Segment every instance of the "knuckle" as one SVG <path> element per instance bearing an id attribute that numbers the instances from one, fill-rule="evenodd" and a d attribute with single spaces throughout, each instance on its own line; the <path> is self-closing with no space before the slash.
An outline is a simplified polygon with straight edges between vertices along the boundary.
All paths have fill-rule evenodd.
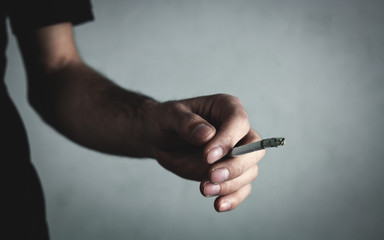
<path id="1" fill-rule="evenodd" d="M 230 100 L 231 100 L 233 104 L 242 106 L 242 103 L 239 97 L 233 96 L 230 95 Z"/>
<path id="2" fill-rule="evenodd" d="M 219 93 L 214 96 L 214 97 L 219 100 L 227 99 L 233 96 L 230 96 L 232 95 L 221 93 Z"/>
<path id="3" fill-rule="evenodd" d="M 239 97 L 234 96 L 230 95 L 227 95 L 226 97 L 226 101 L 228 101 L 228 103 L 237 107 L 237 108 L 241 108 L 242 110 L 243 106 L 243 105 Z"/>
<path id="4" fill-rule="evenodd" d="M 191 112 L 186 112 L 183 116 L 184 121 L 188 123 L 192 123 L 193 124 L 198 122 L 202 119 L 199 116 Z"/>
<path id="5" fill-rule="evenodd" d="M 234 146 L 235 144 L 234 140 L 235 138 L 236 137 L 229 135 L 225 135 L 227 136 L 223 136 L 221 140 L 223 145 L 226 146 L 228 146 L 230 148 Z"/>
<path id="6" fill-rule="evenodd" d="M 182 128 L 186 127 L 189 128 L 193 128 L 195 123 L 196 123 L 200 120 L 199 116 L 190 111 L 190 109 L 182 103 L 174 101 L 173 101 L 165 103 L 167 104 L 167 108 L 165 114 L 168 114 L 177 120 L 178 126 L 178 128 Z"/>
<path id="7" fill-rule="evenodd" d="M 235 96 L 227 94 L 216 94 L 215 97 L 216 101 L 224 104 L 239 105 L 241 105 L 241 102 L 239 98 Z"/>
<path id="8" fill-rule="evenodd" d="M 247 122 L 248 122 L 248 116 L 246 110 L 244 108 L 240 108 L 239 110 L 238 108 L 236 115 L 237 113 L 238 119 L 239 117 L 242 121 Z"/>
<path id="9" fill-rule="evenodd" d="M 232 176 L 232 178 L 238 177 L 239 176 L 244 172 L 244 168 L 245 168 L 243 164 L 232 164 L 230 167 L 229 171 L 231 176 Z"/>
<path id="10" fill-rule="evenodd" d="M 235 189 L 235 187 L 233 181 L 228 181 L 230 182 L 221 183 L 220 186 L 220 190 L 219 195 L 226 195 L 234 191 Z"/>
<path id="11" fill-rule="evenodd" d="M 241 188 L 244 184 L 240 183 L 242 182 L 238 180 L 240 179 L 233 179 L 235 180 L 228 181 L 220 184 L 220 190 L 219 195 L 226 195 L 234 192 Z"/>
<path id="12" fill-rule="evenodd" d="M 236 116 L 239 121 L 241 121 L 243 127 L 248 130 L 250 129 L 250 124 L 248 118 L 247 111 L 246 113 L 245 109 L 241 108 L 242 109 L 238 109 L 235 113 Z"/>
<path id="13" fill-rule="evenodd" d="M 185 107 L 182 103 L 174 101 L 169 101 L 171 102 L 167 102 L 166 105 L 167 109 L 167 113 L 168 113 L 174 116 L 176 115 L 176 116 L 181 112 L 185 111 Z"/>

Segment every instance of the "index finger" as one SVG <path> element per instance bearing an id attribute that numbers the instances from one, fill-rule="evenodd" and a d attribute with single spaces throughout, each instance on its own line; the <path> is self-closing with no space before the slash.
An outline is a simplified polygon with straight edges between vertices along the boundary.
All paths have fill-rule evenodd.
<path id="1" fill-rule="evenodd" d="M 228 153 L 240 140 L 244 138 L 250 130 L 250 126 L 246 112 L 241 106 L 232 111 L 226 118 L 221 125 L 217 131 L 216 135 L 208 142 L 204 150 L 204 157 L 209 164 L 213 163 L 220 159 Z"/>

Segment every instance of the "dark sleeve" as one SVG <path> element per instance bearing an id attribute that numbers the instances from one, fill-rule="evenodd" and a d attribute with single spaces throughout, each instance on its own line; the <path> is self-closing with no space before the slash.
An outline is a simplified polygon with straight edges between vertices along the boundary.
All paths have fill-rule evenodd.
<path id="1" fill-rule="evenodd" d="M 93 20 L 92 6 L 91 5 L 90 0 L 12 0 L 8 7 L 8 12 L 13 32 L 17 35 L 35 30 L 35 29 L 46 26 L 64 22 L 70 22 L 75 25 L 88 21 Z"/>

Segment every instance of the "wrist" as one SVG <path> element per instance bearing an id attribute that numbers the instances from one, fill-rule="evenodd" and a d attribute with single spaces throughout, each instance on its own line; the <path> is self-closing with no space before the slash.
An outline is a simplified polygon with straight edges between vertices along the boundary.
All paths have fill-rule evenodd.
<path id="1" fill-rule="evenodd" d="M 138 130 L 140 137 L 136 138 L 141 140 L 138 144 L 140 146 L 139 151 L 141 156 L 147 158 L 155 158 L 156 153 L 155 152 L 156 149 L 153 143 L 152 137 L 153 133 L 152 132 L 156 125 L 156 121 L 157 117 L 156 114 L 156 110 L 161 103 L 153 99 L 147 99 L 143 101 L 140 107 L 139 118 L 138 120 L 140 128 Z"/>

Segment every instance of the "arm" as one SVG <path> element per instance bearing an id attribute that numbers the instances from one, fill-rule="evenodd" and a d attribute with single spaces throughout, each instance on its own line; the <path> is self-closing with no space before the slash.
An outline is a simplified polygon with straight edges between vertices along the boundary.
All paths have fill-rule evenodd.
<path id="1" fill-rule="evenodd" d="M 64 23 L 43 28 L 30 35 L 19 38 L 19 41 L 27 71 L 29 83 L 28 97 L 31 104 L 44 120 L 54 128 L 72 140 L 84 146 L 107 153 L 140 157 L 146 156 L 147 149 L 137 149 L 136 142 L 143 141 L 142 136 L 143 127 L 140 120 L 142 116 L 142 105 L 156 102 L 147 97 L 123 89 L 92 69 L 83 62 L 78 53 L 74 42 L 71 24 Z"/>
<path id="2" fill-rule="evenodd" d="M 256 178 L 258 170 L 257 163 L 264 155 L 264 151 L 254 153 L 235 158 L 218 161 L 238 143 L 248 143 L 260 139 L 256 132 L 250 128 L 246 113 L 238 99 L 228 95 L 217 95 L 160 103 L 146 96 L 123 89 L 89 67 L 81 60 L 75 46 L 71 24 L 65 23 L 43 28 L 29 35 L 18 38 L 27 70 L 29 82 L 29 99 L 31 104 L 47 123 L 72 140 L 84 146 L 108 153 L 130 156 L 155 158 L 162 166 L 180 176 L 185 178 L 199 181 L 202 194 L 206 196 L 218 196 L 215 202 L 216 211 L 225 211 L 233 209 L 245 199 L 250 192 L 250 183 Z"/>

